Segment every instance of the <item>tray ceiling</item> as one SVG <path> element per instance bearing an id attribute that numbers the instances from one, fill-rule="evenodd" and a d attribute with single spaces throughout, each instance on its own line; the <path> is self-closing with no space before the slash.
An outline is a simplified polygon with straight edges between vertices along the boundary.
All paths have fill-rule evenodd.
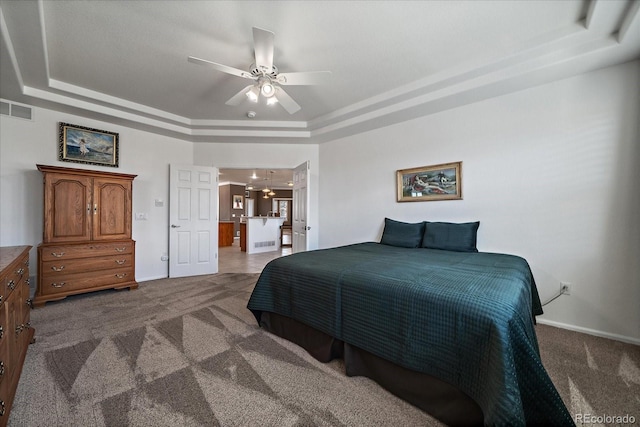
<path id="1" fill-rule="evenodd" d="M 266 142 L 319 143 L 478 101 L 599 68 L 640 58 L 640 2 L 631 0 L 549 1 L 288 1 L 13 1 L 1 0 L 0 98 L 126 125 L 195 142 Z M 332 82 L 323 86 L 287 86 L 287 92 L 303 107 L 291 116 L 281 107 L 246 101 L 233 108 L 224 103 L 247 84 L 246 80 L 187 62 L 190 55 L 246 70 L 252 62 L 252 26 L 275 32 L 275 63 L 281 72 L 331 70 Z M 248 111 L 255 111 L 255 118 L 247 118 Z"/>

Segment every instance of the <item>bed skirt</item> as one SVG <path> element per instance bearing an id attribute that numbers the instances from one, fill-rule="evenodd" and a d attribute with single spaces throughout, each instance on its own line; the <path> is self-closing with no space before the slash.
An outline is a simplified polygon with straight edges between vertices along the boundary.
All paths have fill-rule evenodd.
<path id="1" fill-rule="evenodd" d="M 447 425 L 456 426 L 483 426 L 483 413 L 477 403 L 464 393 L 452 385 L 427 374 L 409 370 L 342 341 L 288 317 L 268 312 L 262 312 L 259 323 L 262 328 L 302 347 L 316 359 L 324 363 L 336 358 L 343 358 L 347 376 L 364 376 L 370 378 L 395 395 L 421 409 Z"/>

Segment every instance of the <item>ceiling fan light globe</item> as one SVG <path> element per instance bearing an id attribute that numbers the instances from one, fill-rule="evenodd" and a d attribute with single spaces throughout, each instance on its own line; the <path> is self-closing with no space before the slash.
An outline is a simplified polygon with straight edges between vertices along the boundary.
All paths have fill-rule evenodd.
<path id="1" fill-rule="evenodd" d="M 267 97 L 271 97 L 273 96 L 275 92 L 275 88 L 274 87 L 271 83 L 267 82 L 268 83 L 264 83 L 261 87 L 261 92 L 263 96 Z"/>
<path id="2" fill-rule="evenodd" d="M 267 105 L 273 105 L 277 103 L 278 103 L 278 101 L 276 97 L 274 96 L 267 98 Z"/>
<path id="3" fill-rule="evenodd" d="M 259 91 L 258 87 L 254 86 L 247 92 L 246 91 L 246 96 L 248 97 L 250 101 L 255 102 L 257 103 L 258 101 L 260 91 Z"/>

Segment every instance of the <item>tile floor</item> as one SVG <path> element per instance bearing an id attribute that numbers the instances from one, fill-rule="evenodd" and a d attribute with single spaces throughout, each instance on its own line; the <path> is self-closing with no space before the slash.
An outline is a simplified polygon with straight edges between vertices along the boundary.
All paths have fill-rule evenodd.
<path id="1" fill-rule="evenodd" d="M 270 252 L 255 254 L 248 254 L 240 250 L 239 243 L 239 239 L 234 239 L 233 246 L 219 247 L 219 252 L 218 269 L 219 273 L 260 273 L 266 264 L 270 261 L 281 256 L 292 254 L 292 247 L 281 247 L 279 251 Z"/>

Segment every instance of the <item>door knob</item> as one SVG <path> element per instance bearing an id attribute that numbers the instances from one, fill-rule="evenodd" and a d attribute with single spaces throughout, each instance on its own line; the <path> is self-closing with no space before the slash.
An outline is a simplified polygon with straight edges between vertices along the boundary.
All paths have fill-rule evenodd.
<path id="1" fill-rule="evenodd" d="M 173 224 L 172 223 L 171 228 L 180 228 L 180 226 L 178 225 Z"/>

